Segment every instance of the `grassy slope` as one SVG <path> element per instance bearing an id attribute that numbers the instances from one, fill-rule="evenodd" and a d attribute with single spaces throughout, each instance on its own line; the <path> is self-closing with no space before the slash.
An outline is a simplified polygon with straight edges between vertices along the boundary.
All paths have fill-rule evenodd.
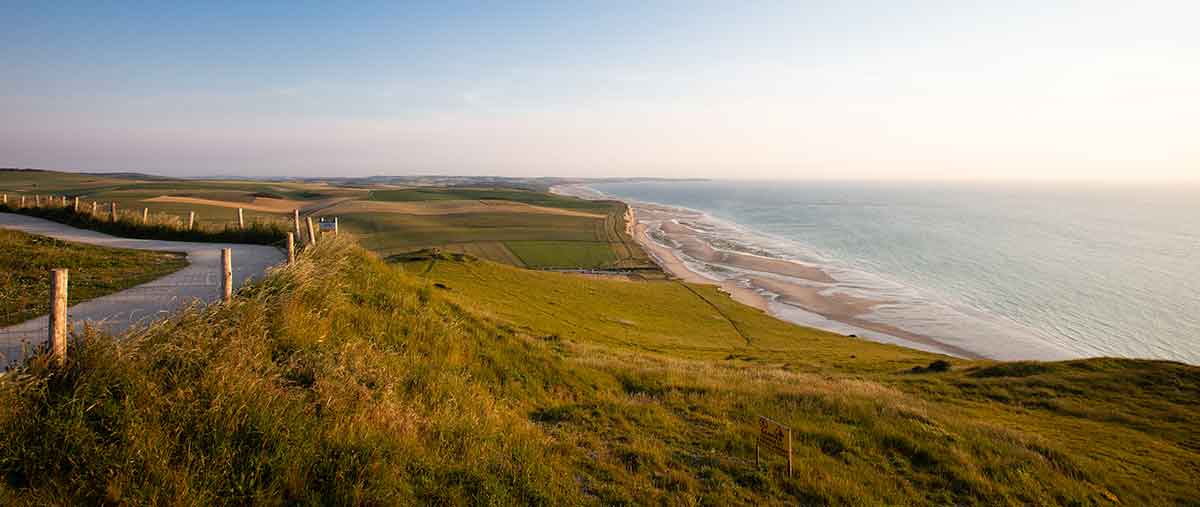
<path id="1" fill-rule="evenodd" d="M 1200 434 L 1190 424 L 1200 408 L 1200 368 L 1165 362 L 1102 359 L 1056 363 L 1000 363 L 951 360 L 956 371 L 945 374 L 910 374 L 910 367 L 928 363 L 932 355 L 792 326 L 735 303 L 712 288 L 664 282 L 629 283 L 523 271 L 481 262 L 439 261 L 432 266 L 418 261 L 404 267 L 448 288 L 447 295 L 457 303 L 530 332 L 574 341 L 677 358 L 706 359 L 703 368 L 725 365 L 742 370 L 817 375 L 826 380 L 870 382 L 879 395 L 920 406 L 920 431 L 879 421 L 837 422 L 845 413 L 804 414 L 805 404 L 791 405 L 794 414 L 771 402 L 759 412 L 798 427 L 801 446 L 847 465 L 869 464 L 873 474 L 894 474 L 913 488 L 929 474 L 945 475 L 937 488 L 983 488 L 973 491 L 922 491 L 927 500 L 962 502 L 985 491 L 991 504 L 1000 490 L 1027 485 L 1031 452 L 1053 470 L 1039 472 L 1069 476 L 1076 484 L 1059 483 L 1060 492 L 1024 497 L 1010 490 L 1005 501 L 1066 503 L 1099 499 L 1107 493 L 1150 503 L 1164 502 L 1166 498 L 1196 498 L 1189 484 L 1200 476 Z M 1023 449 L 1001 445 L 1013 438 Z M 667 367 L 666 379 L 678 373 Z M 686 403 L 704 405 L 690 397 Z"/>
<path id="2" fill-rule="evenodd" d="M 902 370 L 937 356 L 786 326 L 697 289 L 706 301 L 679 284 L 613 282 L 522 271 L 490 263 L 443 260 L 393 269 L 338 239 L 324 243 L 228 304 L 194 311 L 166 325 L 118 341 L 93 335 L 76 341 L 66 370 L 52 371 L 36 358 L 22 375 L 0 380 L 0 465 L 0 503 L 236 503 L 507 504 L 562 505 L 596 503 L 736 504 L 1108 504 L 1111 496 L 1130 506 L 1195 502 L 1197 405 L 1200 377 L 1196 368 L 1160 362 L 1099 360 L 1049 364 L 958 362 L 950 373 L 913 375 Z M 753 467 L 753 434 L 760 413 L 796 429 L 797 474 L 784 479 L 777 457 L 764 472 Z M 750 345 L 728 329 L 731 319 L 752 339 Z M 667 304 L 668 312 L 638 311 L 636 305 Z M 445 289 L 421 278 L 424 270 Z"/>
<path id="3" fill-rule="evenodd" d="M 66 242 L 4 229 L 0 229 L 0 326 L 14 324 L 49 312 L 49 269 L 69 268 L 70 288 L 68 292 L 69 304 L 74 304 L 122 290 L 160 277 L 185 267 L 188 263 L 182 254 L 109 248 Z"/>

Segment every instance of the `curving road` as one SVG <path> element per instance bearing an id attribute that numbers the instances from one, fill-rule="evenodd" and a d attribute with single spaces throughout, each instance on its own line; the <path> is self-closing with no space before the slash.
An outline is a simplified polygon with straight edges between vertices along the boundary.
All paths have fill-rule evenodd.
<path id="1" fill-rule="evenodd" d="M 112 294 L 74 305 L 68 309 L 68 318 L 78 329 L 85 321 L 111 332 L 121 332 L 137 324 L 152 322 L 196 301 L 209 302 L 220 299 L 221 267 L 221 248 L 232 248 L 235 287 L 262 276 L 268 268 L 285 261 L 285 255 L 277 247 L 258 245 L 181 242 L 122 238 L 88 230 L 79 229 L 43 219 L 8 213 L 0 213 L 0 227 L 67 241 L 119 248 L 181 252 L 187 254 L 188 266 L 165 277 Z M 0 368 L 20 358 L 22 343 L 41 344 L 47 339 L 47 317 L 43 316 L 12 326 L 0 328 Z"/>

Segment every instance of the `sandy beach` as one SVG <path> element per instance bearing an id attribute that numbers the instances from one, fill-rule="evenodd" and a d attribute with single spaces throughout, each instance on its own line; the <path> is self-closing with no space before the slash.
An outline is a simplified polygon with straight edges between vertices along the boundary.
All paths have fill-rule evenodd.
<path id="1" fill-rule="evenodd" d="M 838 279 L 817 266 L 713 247 L 711 238 L 701 237 L 705 227 L 701 214 L 683 209 L 632 201 L 630 216 L 631 235 L 655 260 L 663 270 L 672 276 L 688 283 L 715 285 L 739 302 L 762 310 L 780 318 L 785 318 L 777 305 L 798 309 L 856 330 L 859 336 L 967 358 L 984 358 L 980 354 L 933 338 L 868 318 L 877 307 L 893 302 L 887 300 L 863 298 L 838 290 Z M 587 198 L 602 197 L 586 187 L 565 186 L 552 189 L 557 193 Z M 705 275 L 692 267 L 702 263 L 706 269 L 724 273 L 720 280 Z M 797 324 L 820 326 L 812 322 L 801 321 Z"/>

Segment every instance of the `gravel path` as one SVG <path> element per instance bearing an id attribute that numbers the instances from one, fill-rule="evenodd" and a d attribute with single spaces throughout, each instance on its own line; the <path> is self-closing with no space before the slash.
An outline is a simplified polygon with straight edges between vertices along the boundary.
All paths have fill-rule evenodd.
<path id="1" fill-rule="evenodd" d="M 79 229 L 43 219 L 8 213 L 0 213 L 0 227 L 74 242 L 121 248 L 181 252 L 186 253 L 189 266 L 159 279 L 116 293 L 77 304 L 69 308 L 68 317 L 78 329 L 86 320 L 111 332 L 121 332 L 136 324 L 152 322 L 196 301 L 210 302 L 220 299 L 220 252 L 222 248 L 232 248 L 235 288 L 254 278 L 261 278 L 267 268 L 285 261 L 285 255 L 276 247 L 258 245 L 181 242 L 120 238 L 94 231 Z M 0 368 L 20 357 L 22 341 L 41 345 L 47 338 L 47 317 L 43 316 L 12 326 L 0 328 Z"/>

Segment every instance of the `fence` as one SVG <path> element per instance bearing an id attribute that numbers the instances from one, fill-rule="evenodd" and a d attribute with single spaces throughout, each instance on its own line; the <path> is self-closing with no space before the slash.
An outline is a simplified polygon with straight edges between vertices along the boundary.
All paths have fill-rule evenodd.
<path id="1" fill-rule="evenodd" d="M 63 364 L 68 358 L 68 338 L 70 331 L 68 316 L 69 269 L 53 269 L 50 273 L 50 315 L 0 330 L 0 366 L 12 365 L 19 359 L 27 340 L 41 335 L 47 337 L 44 346 L 53 364 Z M 220 278 L 220 300 L 226 303 L 232 302 L 234 297 L 233 265 L 234 261 L 232 249 L 224 247 L 221 251 Z M 33 199 L 19 199 L 34 204 L 67 208 L 74 212 L 81 206 L 78 199 L 69 202 L 65 196 L 61 200 L 35 195 Z M 296 263 L 299 239 L 293 232 L 285 232 L 284 241 L 289 265 Z M 305 217 L 309 225 L 306 245 L 315 244 L 324 230 L 319 233 L 314 230 L 311 217 Z M 154 217 L 144 207 L 138 217 L 143 225 L 147 223 Z M 0 207 L 11 207 L 9 194 L 0 194 Z M 116 203 L 108 205 L 108 215 L 119 218 Z M 293 214 L 296 230 L 300 228 L 300 210 L 295 210 Z M 188 222 L 194 222 L 194 212 L 190 212 Z M 336 234 L 338 229 L 334 226 L 329 232 Z M 92 202 L 92 210 L 98 209 L 97 203 Z M 244 221 L 238 227 L 244 227 Z"/>
<path id="2" fill-rule="evenodd" d="M 8 211 L 44 218 L 74 226 L 131 238 L 190 241 L 245 243 L 282 245 L 288 228 L 283 220 L 267 220 L 257 219 L 249 223 L 243 208 L 237 208 L 234 222 L 201 222 L 197 211 L 187 211 L 186 216 L 153 211 L 148 206 L 125 210 L 115 202 L 103 203 L 92 201 L 89 206 L 78 197 L 11 194 L 0 194 L 0 211 Z M 300 227 L 296 226 L 296 240 L 301 240 Z M 300 210 L 294 210 L 294 220 L 300 220 Z M 309 242 L 314 241 L 313 235 L 309 235 Z"/>

